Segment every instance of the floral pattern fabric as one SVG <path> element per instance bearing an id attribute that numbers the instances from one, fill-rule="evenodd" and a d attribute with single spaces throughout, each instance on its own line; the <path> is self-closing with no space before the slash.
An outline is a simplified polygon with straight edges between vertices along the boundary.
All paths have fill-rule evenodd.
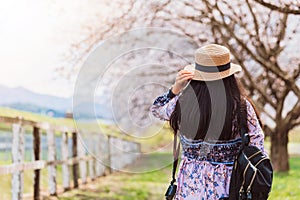
<path id="1" fill-rule="evenodd" d="M 232 171 L 234 159 L 238 151 L 241 144 L 241 140 L 239 136 L 233 140 L 225 141 L 206 141 L 189 139 L 182 135 L 180 135 L 180 140 L 182 147 L 181 161 L 179 167 L 177 179 L 177 189 L 175 197 L 175 200 L 216 200 L 222 198 L 228 197 L 229 193 L 229 189 L 230 179 Z M 264 135 L 252 106 L 247 100 L 247 121 L 250 139 L 250 145 L 254 145 L 260 148 L 264 153 Z M 154 116 L 162 120 L 169 120 L 178 99 L 178 95 L 172 98 L 166 93 L 155 99 L 154 103 L 151 107 L 151 111 Z"/>

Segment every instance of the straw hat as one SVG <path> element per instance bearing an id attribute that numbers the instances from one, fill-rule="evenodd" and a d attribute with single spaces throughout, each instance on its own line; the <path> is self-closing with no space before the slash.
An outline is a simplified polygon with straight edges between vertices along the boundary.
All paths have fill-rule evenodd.
<path id="1" fill-rule="evenodd" d="M 225 47 L 220 45 L 214 44 L 210 44 L 200 48 L 196 50 L 195 55 L 195 63 L 185 66 L 183 70 L 194 72 L 194 76 L 193 80 L 210 81 L 222 79 L 229 76 L 233 74 L 241 71 L 241 66 L 236 64 L 231 63 L 230 56 L 230 51 Z"/>

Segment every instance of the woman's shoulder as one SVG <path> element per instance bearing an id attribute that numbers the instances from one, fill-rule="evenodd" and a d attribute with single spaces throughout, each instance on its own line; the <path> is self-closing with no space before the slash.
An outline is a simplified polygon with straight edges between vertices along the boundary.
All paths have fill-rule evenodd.
<path id="1" fill-rule="evenodd" d="M 261 127 L 262 125 L 262 123 L 259 116 L 259 113 L 258 113 L 254 104 L 250 99 L 246 98 L 245 100 L 247 108 L 247 117 L 248 123 L 249 123 L 253 126 L 257 126 L 258 123 Z"/>
<path id="2" fill-rule="evenodd" d="M 245 102 L 248 115 L 252 115 L 255 114 L 256 116 L 256 111 L 254 103 L 248 98 L 244 97 Z"/>

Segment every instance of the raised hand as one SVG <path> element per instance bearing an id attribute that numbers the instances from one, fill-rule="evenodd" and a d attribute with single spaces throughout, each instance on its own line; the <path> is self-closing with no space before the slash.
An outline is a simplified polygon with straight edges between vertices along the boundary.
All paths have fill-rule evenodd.
<path id="1" fill-rule="evenodd" d="M 175 78 L 175 82 L 172 88 L 172 92 L 176 95 L 180 93 L 184 88 L 188 82 L 190 80 L 194 77 L 194 73 L 186 70 L 180 70 L 177 75 L 176 80 Z"/>

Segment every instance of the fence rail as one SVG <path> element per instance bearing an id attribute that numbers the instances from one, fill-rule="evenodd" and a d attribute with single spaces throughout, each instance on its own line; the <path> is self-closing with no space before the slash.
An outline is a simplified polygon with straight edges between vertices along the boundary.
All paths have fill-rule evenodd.
<path id="1" fill-rule="evenodd" d="M 140 144 L 132 141 L 125 140 L 120 138 L 104 135 L 100 133 L 89 133 L 79 134 L 74 128 L 63 126 L 55 126 L 48 123 L 44 123 L 27 120 L 20 117 L 13 118 L 0 116 L 0 123 L 12 124 L 12 146 L 11 150 L 12 156 L 12 164 L 0 165 L 0 175 L 7 174 L 12 174 L 12 199 L 17 200 L 22 199 L 24 183 L 23 172 L 26 170 L 34 170 L 33 191 L 33 199 L 40 199 L 40 187 L 41 169 L 48 168 L 48 187 L 49 195 L 57 195 L 57 166 L 62 165 L 62 171 L 63 187 L 64 191 L 79 187 L 79 178 L 81 184 L 87 183 L 88 176 L 92 180 L 105 174 L 110 173 L 123 167 L 133 162 L 138 156 L 140 152 Z M 25 126 L 31 126 L 33 137 L 33 150 L 32 148 L 33 158 L 31 162 L 24 162 L 25 146 L 24 138 Z M 47 141 L 47 160 L 41 160 L 41 130 L 46 131 Z M 60 132 L 61 142 L 61 160 L 57 159 L 58 144 L 55 139 L 57 132 Z M 71 188 L 71 176 L 73 185 Z"/>

